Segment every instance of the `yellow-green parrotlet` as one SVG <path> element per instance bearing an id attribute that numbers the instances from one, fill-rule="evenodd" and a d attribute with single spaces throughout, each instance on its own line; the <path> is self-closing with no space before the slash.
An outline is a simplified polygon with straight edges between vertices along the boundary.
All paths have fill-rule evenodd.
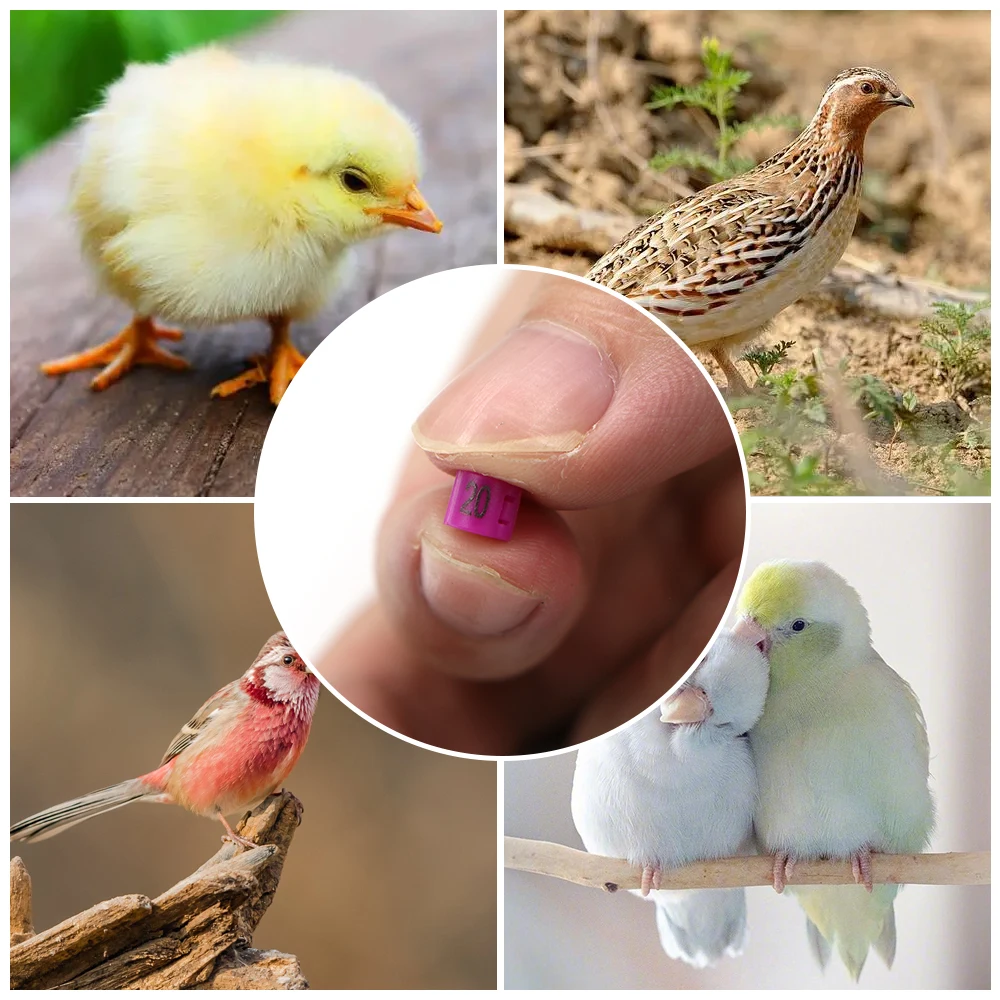
<path id="1" fill-rule="evenodd" d="M 896 942 L 893 905 L 899 886 L 871 884 L 871 852 L 914 853 L 925 849 L 933 827 L 934 809 L 928 785 L 929 753 L 924 717 L 914 691 L 872 648 L 868 615 L 855 589 L 821 561 L 776 561 L 759 566 L 749 579 L 739 599 L 736 633 L 757 643 L 770 662 L 770 688 L 762 717 L 749 734 L 759 781 L 759 802 L 753 821 L 760 848 L 775 855 L 774 886 L 780 893 L 797 858 L 850 858 L 857 885 L 790 887 L 806 913 L 810 945 L 822 966 L 835 947 L 852 977 L 857 981 L 871 946 L 891 966 Z"/>

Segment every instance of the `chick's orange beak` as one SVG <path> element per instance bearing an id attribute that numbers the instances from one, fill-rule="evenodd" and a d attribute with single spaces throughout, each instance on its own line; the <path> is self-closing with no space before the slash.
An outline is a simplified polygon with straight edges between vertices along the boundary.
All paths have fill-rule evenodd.
<path id="1" fill-rule="evenodd" d="M 366 212 L 379 215 L 384 223 L 393 224 L 437 234 L 444 226 L 427 204 L 415 185 L 411 185 L 406 194 L 403 204 L 399 206 L 374 206 L 367 208 Z"/>

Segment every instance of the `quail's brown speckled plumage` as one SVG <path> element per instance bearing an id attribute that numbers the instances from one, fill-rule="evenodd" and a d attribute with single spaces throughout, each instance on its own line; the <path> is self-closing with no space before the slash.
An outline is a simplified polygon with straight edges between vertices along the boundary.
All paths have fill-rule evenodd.
<path id="1" fill-rule="evenodd" d="M 727 352 L 754 337 L 781 310 L 817 286 L 845 252 L 855 225 L 860 199 L 864 140 L 869 126 L 884 111 L 893 106 L 914 106 L 887 73 L 869 67 L 845 70 L 831 82 L 811 123 L 792 143 L 748 173 L 707 188 L 639 226 L 596 263 L 587 277 L 615 290 L 650 310 L 690 346 L 709 350 L 727 375 L 730 392 L 740 395 L 749 391 Z"/>

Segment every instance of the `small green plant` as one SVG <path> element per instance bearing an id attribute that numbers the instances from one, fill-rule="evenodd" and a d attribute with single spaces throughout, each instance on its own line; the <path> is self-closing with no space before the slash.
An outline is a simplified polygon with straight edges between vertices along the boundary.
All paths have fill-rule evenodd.
<path id="1" fill-rule="evenodd" d="M 819 376 L 817 371 L 802 373 L 795 369 L 779 373 L 770 372 L 759 380 L 771 398 L 774 411 L 772 415 L 782 424 L 804 420 L 813 425 L 824 427 L 827 423 L 827 410 L 821 394 L 821 385 Z"/>
<path id="2" fill-rule="evenodd" d="M 749 364 L 758 378 L 770 374 L 774 367 L 787 359 L 789 349 L 794 345 L 794 341 L 781 341 L 770 348 L 750 348 L 741 355 L 741 359 Z"/>
<path id="3" fill-rule="evenodd" d="M 884 381 L 869 373 L 866 373 L 849 379 L 847 383 L 851 401 L 860 408 L 865 420 L 875 421 L 879 420 L 890 427 L 894 426 L 898 417 L 901 399 Z"/>
<path id="4" fill-rule="evenodd" d="M 751 471 L 751 488 L 758 492 L 774 492 L 784 495 L 835 495 L 850 492 L 850 485 L 840 470 L 831 463 L 827 407 L 822 395 L 820 375 L 817 369 L 805 372 L 794 369 L 778 372 L 773 369 L 780 362 L 786 360 L 790 342 L 783 341 L 772 348 L 748 352 L 753 358 L 748 360 L 759 373 L 757 386 L 761 394 L 748 400 L 735 402 L 735 410 L 752 409 L 760 413 L 753 425 L 741 434 L 741 443 L 748 462 L 753 458 L 755 467 Z"/>
<path id="5" fill-rule="evenodd" d="M 991 329 L 989 323 L 976 319 L 977 314 L 989 307 L 988 301 L 968 307 L 964 305 L 938 301 L 934 303 L 935 317 L 922 322 L 923 345 L 931 353 L 931 360 L 944 382 L 947 393 L 955 401 L 960 396 L 970 399 L 989 392 L 990 350 Z"/>
<path id="6" fill-rule="evenodd" d="M 744 122 L 732 121 L 736 98 L 753 74 L 733 67 L 732 53 L 722 48 L 716 38 L 705 38 L 702 42 L 701 60 L 705 70 L 705 78 L 694 84 L 683 86 L 659 86 L 654 88 L 652 100 L 646 106 L 651 109 L 700 108 L 714 117 L 719 134 L 714 138 L 715 155 L 686 147 L 675 147 L 653 157 L 650 166 L 661 171 L 675 167 L 704 171 L 714 180 L 721 180 L 746 171 L 755 165 L 751 160 L 733 155 L 733 145 L 746 135 L 775 125 L 797 130 L 802 125 L 796 116 L 784 115 L 756 116 Z"/>
<path id="7" fill-rule="evenodd" d="M 894 447 L 903 439 L 907 445 L 901 462 L 888 473 L 903 485 L 900 463 L 908 468 L 909 490 L 947 495 L 989 495 L 990 484 L 989 400 L 981 396 L 968 409 L 968 425 L 961 433 L 935 445 L 919 444 L 916 433 L 924 408 L 912 388 L 900 392 L 872 373 L 849 374 L 847 359 L 842 359 L 831 371 L 818 350 L 813 352 L 811 367 L 801 370 L 788 363 L 792 342 L 781 341 L 771 347 L 750 349 L 742 355 L 757 376 L 755 394 L 728 402 L 741 427 L 741 445 L 747 461 L 751 489 L 755 494 L 800 495 L 854 495 L 869 488 L 856 467 L 856 449 L 863 446 L 846 435 L 840 424 L 831 377 L 844 392 L 844 401 L 878 429 L 872 440 L 889 446 L 880 456 L 892 464 Z M 977 311 L 948 306 L 943 316 L 939 305 L 937 322 L 945 325 L 935 333 L 947 340 L 948 357 L 961 358 L 958 340 L 978 345 L 980 352 L 989 339 L 978 334 L 972 320 Z"/>
<path id="8" fill-rule="evenodd" d="M 969 425 L 958 437 L 956 447 L 960 447 L 968 452 L 981 453 L 990 447 L 990 436 L 989 425 L 984 425 L 977 422 Z"/>
<path id="9" fill-rule="evenodd" d="M 912 389 L 900 394 L 896 393 L 884 381 L 869 373 L 849 378 L 846 382 L 852 403 L 859 408 L 865 420 L 874 422 L 878 421 L 887 427 L 892 427 L 892 433 L 888 446 L 887 458 L 891 461 L 893 449 L 903 429 L 911 422 L 919 407 L 919 401 Z"/>
<path id="10" fill-rule="evenodd" d="M 822 468 L 829 465 L 829 457 L 825 449 L 807 448 L 792 442 L 777 427 L 759 426 L 748 429 L 741 434 L 741 444 L 748 463 L 753 456 L 760 468 L 749 468 L 750 485 L 754 493 L 773 493 L 786 496 L 815 495 L 840 495 L 850 492 L 850 484 L 838 473 L 824 472 Z"/>
<path id="11" fill-rule="evenodd" d="M 956 451 L 963 441 L 961 436 L 942 445 L 918 447 L 910 456 L 910 466 L 916 478 L 925 481 L 920 484 L 936 493 L 952 496 L 989 496 L 991 489 L 991 472 L 986 455 L 977 455 L 978 461 L 971 466 L 958 460 Z"/>

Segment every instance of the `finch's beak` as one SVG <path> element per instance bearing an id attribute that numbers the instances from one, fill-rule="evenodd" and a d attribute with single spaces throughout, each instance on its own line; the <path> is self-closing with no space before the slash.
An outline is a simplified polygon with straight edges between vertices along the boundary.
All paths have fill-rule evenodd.
<path id="1" fill-rule="evenodd" d="M 898 106 L 907 107 L 913 109 L 914 105 L 912 101 L 907 95 L 901 93 L 895 96 L 887 95 L 886 102 L 894 106 Z"/>
<path id="2" fill-rule="evenodd" d="M 676 724 L 697 724 L 705 721 L 712 713 L 712 707 L 709 698 L 703 689 L 696 687 L 684 687 L 672 695 L 662 703 L 660 721 L 665 723 Z"/>
<path id="3" fill-rule="evenodd" d="M 771 640 L 767 632 L 753 618 L 745 617 L 739 620 L 733 630 L 733 635 L 756 646 L 765 657 L 769 656 L 771 645 Z"/>
<path id="4" fill-rule="evenodd" d="M 401 206 L 372 206 L 365 209 L 367 213 L 380 215 L 383 222 L 433 233 L 439 233 L 444 226 L 427 204 L 415 185 L 411 185 Z"/>

